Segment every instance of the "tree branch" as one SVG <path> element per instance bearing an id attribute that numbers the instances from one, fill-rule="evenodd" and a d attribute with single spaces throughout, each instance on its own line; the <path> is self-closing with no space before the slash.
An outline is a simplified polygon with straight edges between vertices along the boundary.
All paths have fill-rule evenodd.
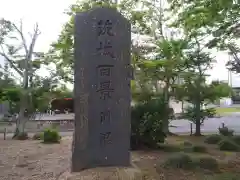
<path id="1" fill-rule="evenodd" d="M 40 35 L 40 33 L 38 28 L 38 24 L 37 22 L 34 28 L 34 32 L 31 43 L 28 50 L 27 59 L 28 61 L 31 60 L 33 54 L 33 50 L 37 39 L 38 35 Z"/>
<path id="2" fill-rule="evenodd" d="M 20 35 L 23 42 L 23 44 L 25 51 L 25 52 L 27 56 L 28 52 L 26 41 L 25 38 L 23 34 L 23 24 L 21 19 L 20 22 L 20 28 L 18 28 L 13 22 L 12 24 L 13 26 L 17 31 Z"/>
<path id="3" fill-rule="evenodd" d="M 9 63 L 12 68 L 16 71 L 17 71 L 17 73 L 21 76 L 23 76 L 23 74 L 21 70 L 17 68 L 11 59 L 6 55 L 2 46 L 1 44 L 2 53 L 1 51 L 0 54 L 0 55 L 4 57 Z"/>

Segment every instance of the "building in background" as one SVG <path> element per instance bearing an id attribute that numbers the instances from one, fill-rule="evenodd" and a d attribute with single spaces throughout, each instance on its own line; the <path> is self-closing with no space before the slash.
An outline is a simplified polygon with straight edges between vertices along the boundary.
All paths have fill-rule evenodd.
<path id="1" fill-rule="evenodd" d="M 9 106 L 9 102 L 5 101 L 6 102 L 1 102 L 0 105 L 0 121 L 4 116 L 9 114 L 10 107 Z"/>

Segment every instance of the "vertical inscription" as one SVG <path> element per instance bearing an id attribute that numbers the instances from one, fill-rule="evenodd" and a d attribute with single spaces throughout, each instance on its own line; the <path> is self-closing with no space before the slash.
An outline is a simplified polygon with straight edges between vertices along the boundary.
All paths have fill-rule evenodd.
<path id="1" fill-rule="evenodd" d="M 112 32 L 113 26 L 113 22 L 112 24 L 111 20 L 99 20 L 97 23 L 97 35 L 98 37 L 103 36 L 105 37 L 106 36 L 110 38 L 110 37 L 114 36 L 114 33 Z M 110 39 L 106 38 L 107 39 L 101 40 L 98 43 L 98 47 L 96 48 L 97 52 L 97 54 L 105 56 L 107 56 L 114 59 L 115 57 L 115 53 L 114 55 L 112 43 Z"/>
<path id="2" fill-rule="evenodd" d="M 97 67 L 97 73 L 99 77 L 111 77 L 112 73 L 112 68 L 115 66 L 111 65 L 100 65 L 98 66 Z"/>
<path id="3" fill-rule="evenodd" d="M 111 119 L 111 114 L 110 110 L 106 110 L 101 112 L 100 113 L 100 123 L 102 124 L 106 123 L 110 123 Z"/>
<path id="4" fill-rule="evenodd" d="M 84 68 L 80 68 L 80 88 L 83 89 L 84 89 Z"/>
<path id="5" fill-rule="evenodd" d="M 80 108 L 79 106 L 80 110 L 80 127 L 83 128 L 86 126 L 88 119 L 88 94 L 84 94 L 80 95 Z"/>
<path id="6" fill-rule="evenodd" d="M 112 29 L 113 29 L 113 22 L 112 24 L 111 20 L 105 20 L 107 21 L 101 20 L 99 20 L 97 24 L 98 25 L 97 28 L 97 35 L 99 36 L 107 34 L 109 36 L 114 36 Z"/>
<path id="7" fill-rule="evenodd" d="M 111 132 L 107 132 L 103 133 L 100 133 L 100 142 L 101 146 L 105 146 L 111 144 L 112 144 Z"/>
<path id="8" fill-rule="evenodd" d="M 98 37 L 102 37 L 98 44 L 100 45 L 95 49 L 97 50 L 97 54 L 109 57 L 111 59 L 110 60 L 115 58 L 115 53 L 114 55 L 111 39 L 114 35 L 113 30 L 113 24 L 111 20 L 99 20 L 97 23 L 97 35 Z M 99 93 L 100 99 L 105 101 L 109 101 L 112 97 L 112 93 L 114 93 L 114 89 L 112 81 L 112 75 L 114 66 L 110 64 L 107 64 L 103 65 L 97 65 L 98 84 L 96 92 Z M 108 109 L 102 109 L 100 112 L 100 124 L 103 126 L 109 125 L 111 122 L 111 111 Z M 111 137 L 112 135 L 110 131 L 108 132 L 101 132 L 100 135 L 100 144 L 101 146 L 105 146 L 112 143 Z"/>
<path id="9" fill-rule="evenodd" d="M 110 80 L 106 80 L 108 81 L 103 81 L 99 82 L 97 92 L 101 93 L 100 94 L 100 99 L 104 100 L 109 99 L 111 99 L 112 95 L 112 94 L 114 91 L 113 87 L 112 89 L 112 84 Z"/>

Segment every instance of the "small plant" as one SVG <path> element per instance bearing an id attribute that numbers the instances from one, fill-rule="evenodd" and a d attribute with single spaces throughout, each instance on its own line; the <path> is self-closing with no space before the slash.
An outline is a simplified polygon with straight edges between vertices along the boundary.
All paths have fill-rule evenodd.
<path id="1" fill-rule="evenodd" d="M 239 180 L 240 178 L 240 174 L 238 173 L 225 172 L 220 174 L 215 174 L 212 178 L 212 176 L 205 180 Z"/>
<path id="2" fill-rule="evenodd" d="M 195 145 L 192 147 L 192 151 L 195 152 L 202 153 L 206 153 L 207 152 L 207 148 L 205 146 L 201 145 Z"/>
<path id="3" fill-rule="evenodd" d="M 178 153 L 171 156 L 164 162 L 163 167 L 168 168 L 170 167 L 173 168 L 190 169 L 194 167 L 193 161 L 189 155 L 182 153 Z"/>
<path id="4" fill-rule="evenodd" d="M 199 168 L 210 170 L 217 170 L 218 168 L 218 164 L 217 160 L 211 157 L 199 157 L 198 159 L 197 157 L 195 164 L 196 162 L 196 166 L 201 167 Z"/>
<path id="5" fill-rule="evenodd" d="M 224 127 L 220 128 L 219 126 L 218 131 L 219 129 L 219 134 L 225 136 L 233 136 L 234 130 L 232 130 L 227 127 Z"/>
<path id="6" fill-rule="evenodd" d="M 39 133 L 39 132 L 35 134 L 34 135 L 32 139 L 35 140 L 42 140 L 43 138 L 43 133 Z"/>
<path id="7" fill-rule="evenodd" d="M 193 145 L 192 143 L 188 141 L 184 141 L 182 144 L 183 146 L 190 147 Z"/>
<path id="8" fill-rule="evenodd" d="M 158 149 L 163 151 L 166 152 L 178 152 L 182 151 L 182 147 L 178 145 L 166 144 L 159 144 L 158 147 Z"/>
<path id="9" fill-rule="evenodd" d="M 239 147 L 236 143 L 229 139 L 222 139 L 224 140 L 220 141 L 218 145 L 220 150 L 225 151 L 231 151 L 235 152 L 239 151 L 240 148 Z"/>
<path id="10" fill-rule="evenodd" d="M 43 142 L 46 143 L 59 143 L 61 138 L 61 137 L 56 129 L 46 129 L 45 131 L 44 129 L 43 136 Z"/>
<path id="11" fill-rule="evenodd" d="M 234 135 L 232 138 L 232 139 L 236 144 L 240 145 L 240 135 Z"/>
<path id="12" fill-rule="evenodd" d="M 222 139 L 221 135 L 216 134 L 212 134 L 212 135 L 207 136 L 204 142 L 208 144 L 218 144 Z"/>

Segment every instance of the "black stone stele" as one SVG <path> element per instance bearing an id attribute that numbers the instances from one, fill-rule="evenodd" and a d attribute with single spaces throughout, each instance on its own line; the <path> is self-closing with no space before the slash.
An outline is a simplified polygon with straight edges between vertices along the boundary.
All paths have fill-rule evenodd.
<path id="1" fill-rule="evenodd" d="M 131 94 L 129 72 L 131 75 L 130 58 L 131 34 L 131 27 L 129 22 L 118 12 L 114 9 L 108 8 L 96 8 L 87 12 L 79 13 L 75 16 L 75 37 L 74 41 L 75 55 L 75 76 L 74 91 L 75 95 L 74 99 L 75 115 L 75 128 L 73 140 L 72 155 L 72 171 L 76 172 L 87 168 L 91 168 L 101 166 L 128 166 L 130 163 L 130 112 Z"/>

